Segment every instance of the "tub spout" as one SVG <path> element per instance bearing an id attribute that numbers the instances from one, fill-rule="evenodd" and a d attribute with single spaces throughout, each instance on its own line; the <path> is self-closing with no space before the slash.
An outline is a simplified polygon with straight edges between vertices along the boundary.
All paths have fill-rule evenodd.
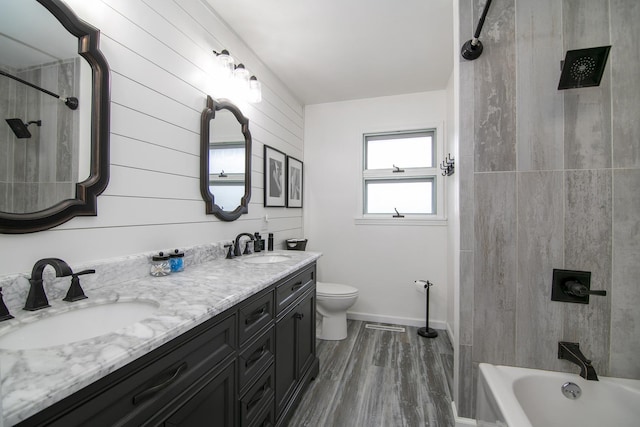
<path id="1" fill-rule="evenodd" d="M 580 376 L 588 380 L 599 381 L 595 370 L 591 363 L 591 360 L 587 359 L 580 350 L 578 343 L 566 342 L 562 341 L 558 343 L 558 358 L 570 361 L 580 367 Z"/>

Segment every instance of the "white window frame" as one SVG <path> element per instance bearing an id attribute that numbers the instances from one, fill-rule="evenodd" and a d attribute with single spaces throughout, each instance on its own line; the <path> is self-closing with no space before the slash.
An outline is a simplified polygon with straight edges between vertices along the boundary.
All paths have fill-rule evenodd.
<path id="1" fill-rule="evenodd" d="M 358 207 L 359 211 L 355 218 L 355 225 L 405 225 L 443 226 L 447 224 L 445 205 L 445 181 L 439 166 L 441 159 L 445 159 L 444 146 L 445 136 L 443 132 L 444 125 L 440 123 L 435 125 L 406 129 L 382 130 L 367 132 L 363 132 L 362 137 L 360 164 L 361 178 Z M 394 179 L 410 179 L 419 177 L 433 178 L 434 188 L 433 202 L 435 206 L 435 212 L 431 214 L 411 214 L 400 212 L 403 218 L 396 218 L 388 214 L 365 214 L 366 193 L 366 181 L 371 178 Z M 391 136 L 401 134 L 425 131 L 433 131 L 435 140 L 433 158 L 433 167 L 425 168 L 405 169 L 405 173 L 393 173 L 393 168 L 373 171 L 365 171 L 366 159 L 366 142 L 368 136 L 385 135 Z M 404 169 L 402 165 L 397 165 L 400 169 Z"/>

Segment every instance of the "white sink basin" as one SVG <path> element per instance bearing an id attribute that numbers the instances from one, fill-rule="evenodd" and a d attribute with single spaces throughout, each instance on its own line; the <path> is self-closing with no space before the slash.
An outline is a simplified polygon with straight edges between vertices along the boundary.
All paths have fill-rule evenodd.
<path id="1" fill-rule="evenodd" d="M 268 255 L 260 255 L 250 256 L 245 258 L 241 258 L 240 260 L 247 263 L 254 264 L 264 264 L 277 263 L 287 261 L 291 259 L 291 257 L 286 255 L 274 254 Z"/>
<path id="2" fill-rule="evenodd" d="M 0 336 L 0 349 L 11 350 L 21 350 L 43 348 L 70 343 L 100 336 L 117 330 L 131 324 L 136 323 L 150 316 L 158 309 L 159 304 L 149 301 L 119 301 L 115 302 L 88 306 L 56 314 L 19 326 L 7 333 Z"/>

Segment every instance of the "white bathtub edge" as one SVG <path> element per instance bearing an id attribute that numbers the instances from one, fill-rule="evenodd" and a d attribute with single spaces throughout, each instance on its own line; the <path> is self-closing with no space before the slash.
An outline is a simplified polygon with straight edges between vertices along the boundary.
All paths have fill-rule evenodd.
<path id="1" fill-rule="evenodd" d="M 453 416 L 455 423 L 455 427 L 462 427 L 477 426 L 477 423 L 475 419 L 467 418 L 463 417 L 459 417 L 457 413 L 457 408 L 454 400 L 453 402 L 452 400 L 451 404 Z"/>

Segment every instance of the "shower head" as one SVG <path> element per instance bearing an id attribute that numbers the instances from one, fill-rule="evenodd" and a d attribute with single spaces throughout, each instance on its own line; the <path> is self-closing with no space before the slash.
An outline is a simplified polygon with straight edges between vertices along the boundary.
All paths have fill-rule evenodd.
<path id="1" fill-rule="evenodd" d="M 37 126 L 41 126 L 42 123 L 41 120 L 34 121 L 30 121 L 25 124 L 22 119 L 16 118 L 6 119 L 6 121 L 9 125 L 16 136 L 16 137 L 20 139 L 29 138 L 32 136 L 27 127 L 28 126 L 35 123 Z"/>
<path id="2" fill-rule="evenodd" d="M 565 59 L 562 66 L 562 70 L 558 87 L 559 90 L 595 86 L 599 86 L 606 64 L 611 46 L 602 46 L 598 47 L 567 51 Z"/>

